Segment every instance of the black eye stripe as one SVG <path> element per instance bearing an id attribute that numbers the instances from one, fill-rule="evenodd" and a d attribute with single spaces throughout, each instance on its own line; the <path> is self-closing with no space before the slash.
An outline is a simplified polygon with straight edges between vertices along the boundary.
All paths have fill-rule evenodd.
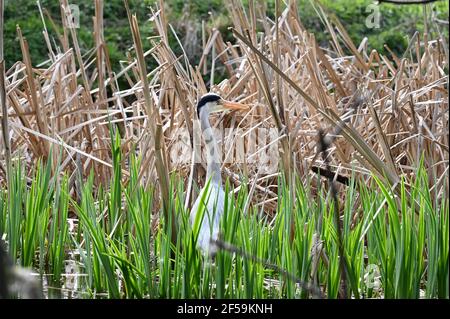
<path id="1" fill-rule="evenodd" d="M 203 96 L 202 97 L 199 101 L 197 105 L 197 109 L 198 115 L 200 110 L 204 105 L 205 105 L 210 102 L 214 102 L 219 100 L 222 98 L 218 95 L 213 93 L 210 93 Z"/>

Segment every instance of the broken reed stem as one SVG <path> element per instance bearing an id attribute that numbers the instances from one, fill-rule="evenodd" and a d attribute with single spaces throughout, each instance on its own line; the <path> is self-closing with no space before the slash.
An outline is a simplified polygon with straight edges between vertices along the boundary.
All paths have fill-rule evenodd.
<path id="1" fill-rule="evenodd" d="M 36 85 L 34 80 L 32 63 L 27 40 L 22 36 L 21 28 L 17 25 L 17 31 L 19 38 L 22 52 L 23 60 L 26 70 L 26 79 L 30 93 L 30 107 L 35 111 L 36 122 L 40 132 L 43 132 L 47 137 L 49 134 L 47 123 L 45 122 L 42 114 L 38 97 Z M 48 155 L 50 147 L 47 141 L 41 141 L 40 145 L 42 146 L 42 154 L 46 159 Z"/>
<path id="2" fill-rule="evenodd" d="M 86 65 L 84 64 L 77 36 L 76 30 L 69 21 L 69 17 L 72 17 L 71 9 L 67 0 L 60 0 L 61 5 L 61 9 L 62 19 L 64 27 L 64 41 L 68 42 L 69 37 L 67 31 L 68 28 L 73 42 L 73 47 L 75 51 L 75 55 L 81 72 L 81 77 L 84 88 L 84 97 L 87 102 L 85 107 L 89 109 L 94 105 L 93 99 L 90 91 L 90 87 L 88 78 L 86 70 Z M 92 125 L 90 124 L 84 127 L 84 130 L 88 144 L 87 149 L 92 151 L 94 144 L 93 146 Z M 83 116 L 87 122 L 89 122 L 90 118 L 90 114 L 86 114 Z M 101 143 L 103 139 L 99 139 L 99 143 Z M 96 167 L 94 165 L 94 170 Z"/>
<path id="3" fill-rule="evenodd" d="M 275 39 L 275 55 L 274 53 L 275 65 L 280 69 L 280 59 L 281 55 L 280 48 L 280 39 L 279 20 L 280 14 L 281 16 L 280 9 L 280 0 L 275 0 L 276 12 L 276 16 L 275 25 L 276 29 L 275 34 L 276 38 Z M 282 83 L 280 80 L 280 76 L 277 72 L 275 75 L 275 83 L 277 90 L 277 100 L 279 111 L 279 115 L 281 122 L 287 127 L 287 123 L 285 117 L 285 110 L 283 102 L 282 87 Z"/>
<path id="4" fill-rule="evenodd" d="M 106 66 L 106 47 L 104 43 L 103 0 L 95 0 L 95 10 L 94 27 L 95 39 L 97 50 L 97 56 L 96 60 L 97 64 L 98 84 L 98 96 L 97 101 L 98 105 L 97 108 L 102 110 L 107 110 L 108 108 L 106 86 L 105 88 Z M 108 177 L 103 166 L 99 167 L 100 174 L 104 184 L 107 185 Z M 101 144 L 100 156 L 104 158 L 107 148 L 107 141 L 99 140 Z M 107 128 L 103 126 L 96 130 L 97 134 L 103 136 L 107 135 Z M 110 83 L 114 86 L 114 80 Z"/>
<path id="5" fill-rule="evenodd" d="M 290 151 L 291 147 L 290 143 L 288 122 L 286 121 L 284 104 L 283 103 L 282 82 L 279 74 L 275 72 L 275 79 L 276 95 L 278 110 L 278 116 L 283 127 L 281 134 L 285 134 L 287 136 L 282 140 L 283 158 L 283 169 L 287 183 L 286 184 L 289 188 L 292 198 L 294 198 L 294 179 L 292 173 L 293 171 L 291 165 L 293 159 Z M 280 40 L 279 19 L 281 14 L 280 11 L 280 0 L 275 0 L 275 48 L 272 48 L 273 52 L 274 61 L 273 61 L 277 68 L 280 68 L 280 59 L 281 55 L 280 48 Z M 295 223 L 293 217 L 291 220 L 291 229 L 290 238 L 293 242 L 295 235 Z M 260 62 L 262 66 L 262 61 L 260 61 Z"/>
<path id="6" fill-rule="evenodd" d="M 8 181 L 10 177 L 11 163 L 11 154 L 9 133 L 8 118 L 8 113 L 6 99 L 5 71 L 5 62 L 2 58 L 0 61 L 0 102 L 2 113 L 2 133 L 5 150 L 6 170 L 6 177 Z"/>
<path id="7" fill-rule="evenodd" d="M 4 51 L 4 0 L 0 0 L 0 104 L 2 112 L 2 132 L 3 140 L 5 148 L 6 170 L 6 178 L 8 182 L 10 180 L 11 166 L 11 154 L 9 133 L 8 118 L 8 112 L 7 105 L 5 68 Z"/>
<path id="8" fill-rule="evenodd" d="M 173 210 L 170 205 L 171 201 L 169 187 L 169 177 L 167 164 L 162 150 L 164 149 L 164 139 L 162 123 L 159 111 L 158 110 L 151 97 L 147 75 L 147 69 L 142 44 L 137 18 L 135 15 L 131 15 L 129 7 L 128 0 L 124 0 L 124 2 L 128 17 L 132 34 L 138 64 L 140 81 L 141 80 L 148 120 L 147 123 L 150 127 L 151 138 L 153 138 L 154 153 L 155 159 L 155 165 L 161 192 L 161 198 L 165 219 L 165 221 L 171 223 L 170 227 L 172 231 L 171 235 L 172 243 L 175 243 L 176 237 L 176 221 Z"/>

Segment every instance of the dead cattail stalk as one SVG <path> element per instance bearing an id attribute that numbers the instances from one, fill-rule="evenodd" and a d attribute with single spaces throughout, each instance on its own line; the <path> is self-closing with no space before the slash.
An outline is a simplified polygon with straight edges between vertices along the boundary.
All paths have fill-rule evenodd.
<path id="1" fill-rule="evenodd" d="M 176 221 L 174 213 L 170 206 L 169 187 L 169 177 L 167 163 L 163 153 L 164 145 L 164 136 L 162 133 L 162 124 L 160 114 L 151 97 L 147 75 L 147 71 L 139 28 L 137 19 L 135 15 L 131 15 L 127 0 L 124 1 L 129 20 L 135 48 L 139 69 L 139 71 L 148 119 L 148 124 L 150 128 L 152 143 L 154 147 L 155 157 L 155 163 L 161 194 L 161 198 L 166 222 L 171 221 L 172 237 L 173 243 L 176 238 Z"/>
<path id="2" fill-rule="evenodd" d="M 27 40 L 23 36 L 20 28 L 18 25 L 17 30 L 21 46 L 22 54 L 24 62 L 26 68 L 27 80 L 26 78 L 29 89 L 30 95 L 30 103 L 34 112 L 36 116 L 36 122 L 39 129 L 43 134 L 48 135 L 49 132 L 46 120 L 42 113 L 41 104 L 38 97 L 38 93 L 34 78 L 32 63 Z M 43 152 L 41 155 L 45 158 L 49 155 L 50 147 L 47 141 L 41 141 L 42 148 Z"/>
<path id="3" fill-rule="evenodd" d="M 5 148 L 6 172 L 7 180 L 9 181 L 10 174 L 11 170 L 11 154 L 9 132 L 8 117 L 7 98 L 6 94 L 5 73 L 4 47 L 4 0 L 0 0 L 0 105 L 2 112 L 2 131 L 3 141 Z"/>

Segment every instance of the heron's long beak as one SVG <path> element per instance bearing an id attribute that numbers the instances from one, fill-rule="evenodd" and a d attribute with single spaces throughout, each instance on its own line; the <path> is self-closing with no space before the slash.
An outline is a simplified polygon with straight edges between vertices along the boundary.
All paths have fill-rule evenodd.
<path id="1" fill-rule="evenodd" d="M 224 109 L 231 110 L 248 110 L 251 108 L 247 105 L 235 102 L 227 101 L 228 100 L 223 100 L 222 103 L 221 103 L 224 108 Z"/>

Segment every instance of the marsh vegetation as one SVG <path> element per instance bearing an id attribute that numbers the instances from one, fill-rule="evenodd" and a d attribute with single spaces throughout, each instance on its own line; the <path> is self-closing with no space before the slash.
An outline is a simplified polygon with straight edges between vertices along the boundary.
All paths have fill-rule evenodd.
<path id="1" fill-rule="evenodd" d="M 160 1 L 147 8 L 149 21 L 132 14 L 140 8 L 124 2 L 130 41 L 122 60 L 111 60 L 111 45 L 104 16 L 110 4 L 97 0 L 93 9 L 91 45 L 88 49 L 80 38 L 79 29 L 69 27 L 70 12 L 62 10 L 58 20 L 50 20 L 43 9 L 42 40 L 46 49 L 46 61 L 37 61 L 19 25 L 16 31 L 22 59 L 8 62 L 4 84 L 7 114 L 2 114 L 3 133 L 0 178 L 0 239 L 5 241 L 12 264 L 32 270 L 43 284 L 46 297 L 54 298 L 449 298 L 449 248 L 448 27 L 439 19 L 441 3 L 418 7 L 421 27 L 404 37 L 405 47 L 374 49 L 367 37 L 354 38 L 332 9 L 315 0 L 309 3 L 323 32 L 319 37 L 305 26 L 297 1 L 270 3 L 269 8 L 256 1 L 224 1 L 229 29 L 205 19 L 199 30 L 200 55 L 190 54 L 185 36 L 181 37 L 170 17 L 170 4 Z M 210 91 L 251 106 L 249 112 L 212 117 L 219 143 L 226 197 L 217 253 L 213 260 L 203 255 L 196 247 L 199 223 L 189 224 L 189 211 L 202 186 L 207 185 L 204 155 L 194 159 L 204 148 L 195 131 L 197 98 Z M 148 38 L 142 25 L 153 30 Z M 60 0 L 61 8 L 68 8 L 68 1 Z"/>

